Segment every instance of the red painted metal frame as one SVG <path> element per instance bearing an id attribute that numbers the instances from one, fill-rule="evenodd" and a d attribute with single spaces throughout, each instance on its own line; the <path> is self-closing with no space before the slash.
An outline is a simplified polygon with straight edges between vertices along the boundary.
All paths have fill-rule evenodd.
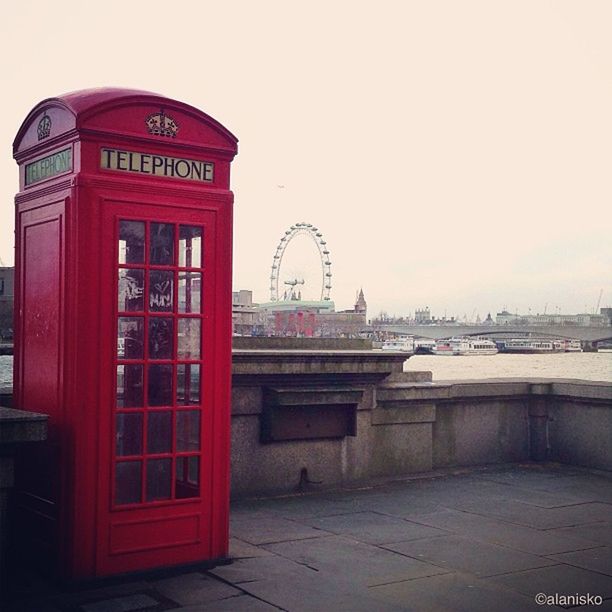
<path id="1" fill-rule="evenodd" d="M 90 90 L 43 101 L 34 108 L 23 123 L 14 143 L 15 157 L 20 165 L 20 192 L 16 197 L 16 310 L 15 397 L 17 407 L 50 414 L 50 443 L 30 460 L 29 476 L 22 484 L 19 504 L 24 518 L 45 515 L 44 529 L 51 561 L 62 578 L 78 579 L 226 557 L 228 540 L 231 343 L 231 255 L 233 195 L 229 189 L 230 163 L 237 151 L 237 139 L 213 119 L 188 105 L 152 94 L 128 90 Z M 200 497 L 113 506 L 114 426 L 117 353 L 117 225 L 119 218 L 174 223 L 176 233 L 179 224 L 204 227 L 201 336 L 203 343 L 199 360 L 177 360 L 175 328 L 173 358 L 163 363 L 200 362 L 201 406 Z M 206 183 L 100 169 L 101 146 L 214 163 L 214 181 Z M 25 186 L 25 165 L 72 146 L 72 171 Z M 143 119 L 161 108 L 180 125 L 174 139 L 148 133 Z M 52 296 L 45 293 L 40 278 L 45 266 L 29 254 L 40 248 L 58 259 L 51 268 L 56 278 Z M 33 321 L 37 317 L 54 332 L 52 339 L 37 346 Z M 48 140 L 38 141 L 35 130 L 44 113 L 51 117 L 52 131 Z M 57 362 L 33 376 L 32 363 L 44 358 Z M 49 222 L 46 233 L 28 229 Z M 47 295 L 45 304 L 36 303 L 36 295 Z M 176 308 L 179 287 L 175 283 L 173 304 Z M 172 318 L 190 317 L 173 309 Z M 142 408 L 142 414 L 161 409 Z M 172 406 L 172 415 L 182 407 Z"/>

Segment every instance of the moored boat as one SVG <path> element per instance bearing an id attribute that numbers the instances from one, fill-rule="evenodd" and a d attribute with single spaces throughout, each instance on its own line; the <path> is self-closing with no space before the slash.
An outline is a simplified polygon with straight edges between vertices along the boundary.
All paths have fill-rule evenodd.
<path id="1" fill-rule="evenodd" d="M 383 351 L 397 351 L 409 353 L 414 354 L 415 350 L 415 345 L 414 338 L 410 336 L 406 336 L 388 340 L 383 343 L 382 348 Z"/>
<path id="2" fill-rule="evenodd" d="M 564 343 L 564 351 L 567 352 L 582 352 L 582 348 L 581 344 L 579 340 L 565 340 Z"/>
<path id="3" fill-rule="evenodd" d="M 432 351 L 436 355 L 492 355 L 498 353 L 498 348 L 491 340 L 476 338 L 465 338 L 461 337 L 438 341 Z"/>
<path id="4" fill-rule="evenodd" d="M 414 348 L 415 355 L 429 355 L 433 354 L 433 350 L 436 345 L 436 341 L 427 339 L 416 339 L 415 342 L 415 350 Z"/>
<path id="5" fill-rule="evenodd" d="M 503 341 L 500 346 L 500 351 L 506 353 L 530 353 L 535 354 L 544 353 L 565 352 L 564 344 L 558 341 L 532 338 L 516 338 Z"/>

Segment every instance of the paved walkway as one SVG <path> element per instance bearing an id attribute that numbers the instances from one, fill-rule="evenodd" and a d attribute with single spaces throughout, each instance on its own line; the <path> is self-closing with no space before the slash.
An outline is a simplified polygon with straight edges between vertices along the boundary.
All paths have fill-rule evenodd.
<path id="1" fill-rule="evenodd" d="M 207 571 L 191 571 L 161 578 L 128 582 L 90 590 L 23 596 L 14 609 L 20 612 L 116 612 L 178 610 L 188 611 L 360 611 L 383 612 L 388 610 L 516 612 L 571 607 L 575 610 L 612 610 L 612 476 L 560 465 L 529 464 L 475 470 L 435 477 L 423 477 L 357 490 L 235 503 L 232 510 L 231 543 L 232 564 Z M 535 595 L 556 596 L 561 607 L 535 604 Z M 591 595 L 593 605 L 575 606 L 566 596 Z"/>

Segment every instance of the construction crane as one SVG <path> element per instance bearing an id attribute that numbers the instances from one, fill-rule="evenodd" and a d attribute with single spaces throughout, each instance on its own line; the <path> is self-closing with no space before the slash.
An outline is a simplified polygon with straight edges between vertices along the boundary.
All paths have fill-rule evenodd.
<path id="1" fill-rule="evenodd" d="M 603 293 L 603 287 L 600 291 L 594 315 L 595 313 L 596 315 L 599 310 L 601 301 Z"/>

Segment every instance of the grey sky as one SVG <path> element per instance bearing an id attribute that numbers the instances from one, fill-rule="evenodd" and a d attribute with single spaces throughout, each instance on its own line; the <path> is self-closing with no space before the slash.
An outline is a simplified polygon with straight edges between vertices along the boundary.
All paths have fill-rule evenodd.
<path id="1" fill-rule="evenodd" d="M 7 265 L 13 262 L 13 199 L 17 186 L 17 168 L 11 157 L 11 142 L 26 113 L 41 99 L 80 88 L 110 85 L 148 89 L 195 105 L 225 124 L 241 141 L 232 176 L 235 194 L 234 288 L 253 289 L 256 300 L 267 301 L 270 264 L 279 238 L 292 223 L 305 220 L 320 227 L 330 247 L 334 279 L 332 297 L 340 309 L 352 305 L 356 290 L 363 286 L 371 316 L 381 310 L 402 315 L 428 304 L 437 316 L 495 312 L 505 306 L 518 311 L 592 311 L 603 288 L 602 306 L 612 302 L 611 278 L 612 122 L 612 3 L 605 1 L 404 1 L 224 2 L 56 1 L 22 0 L 5 7 L 0 32 L 3 91 L 0 168 L 0 257 Z M 299 244 L 291 255 L 298 261 Z"/>

